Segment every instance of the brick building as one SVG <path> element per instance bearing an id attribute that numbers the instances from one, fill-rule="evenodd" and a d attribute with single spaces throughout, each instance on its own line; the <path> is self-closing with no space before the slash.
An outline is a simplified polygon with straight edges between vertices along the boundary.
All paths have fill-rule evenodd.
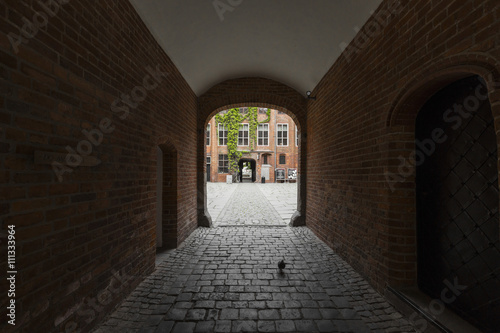
<path id="1" fill-rule="evenodd" d="M 255 147 L 251 147 L 251 136 L 249 132 L 249 120 L 244 120 L 241 124 L 238 141 L 238 150 L 244 151 L 239 163 L 240 173 L 244 163 L 250 163 L 252 171 L 251 180 L 260 182 L 264 176 L 266 182 L 296 182 L 298 169 L 298 158 L 299 142 L 298 129 L 292 118 L 282 111 L 271 109 L 269 121 L 259 124 L 257 128 L 257 141 Z M 207 181 L 216 182 L 226 182 L 226 177 L 229 173 L 226 139 L 227 132 L 222 124 L 217 124 L 214 116 L 207 124 L 206 135 L 206 145 L 207 163 L 206 167 Z M 262 122 L 267 119 L 267 108 L 259 108 L 257 121 Z M 247 108 L 241 108 L 240 112 L 245 113 Z M 275 178 L 278 172 L 278 179 Z"/>
<path id="2" fill-rule="evenodd" d="M 500 328 L 500 248 L 498 178 L 500 132 L 500 1 L 490 0 L 275 1 L 230 1 L 223 13 L 209 1 L 171 1 L 9 0 L 0 2 L 0 265 L 6 273 L 8 236 L 15 228 L 16 250 L 16 327 L 5 322 L 9 285 L 4 277 L 0 283 L 1 332 L 89 332 L 154 270 L 157 242 L 170 247 L 179 247 L 196 228 L 212 226 L 206 207 L 206 123 L 217 113 L 231 108 L 257 106 L 286 112 L 299 128 L 301 149 L 298 153 L 298 206 L 291 225 L 306 226 L 365 278 L 379 292 L 395 302 L 407 299 L 406 289 L 429 297 L 421 310 L 432 305 L 451 307 L 456 315 L 490 333 Z M 455 285 L 465 286 L 460 297 L 448 291 Z M 120 293 L 112 293 L 119 277 Z"/>

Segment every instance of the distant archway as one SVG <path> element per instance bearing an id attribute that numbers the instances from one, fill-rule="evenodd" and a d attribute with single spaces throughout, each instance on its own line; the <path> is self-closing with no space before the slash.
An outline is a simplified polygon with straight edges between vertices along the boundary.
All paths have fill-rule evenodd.
<path id="1" fill-rule="evenodd" d="M 298 174 L 297 209 L 291 220 L 290 225 L 295 226 L 305 225 L 306 199 L 306 180 L 307 176 L 306 161 L 307 134 L 306 117 L 306 109 L 307 99 L 292 88 L 273 80 L 261 78 L 242 78 L 225 81 L 216 85 L 210 89 L 199 98 L 198 133 L 198 140 L 197 167 L 203 172 L 198 172 L 197 186 L 198 190 L 198 226 L 212 226 L 211 218 L 207 210 L 205 141 L 206 137 L 206 126 L 211 117 L 223 110 L 238 107 L 266 107 L 281 111 L 289 115 L 297 125 L 299 136 Z"/>
<path id="2" fill-rule="evenodd" d="M 243 181 L 245 178 L 243 174 L 243 170 L 244 166 L 245 163 L 249 163 L 252 171 L 251 174 L 251 182 L 255 182 L 256 180 L 256 162 L 254 159 L 242 158 L 241 158 L 238 163 L 239 169 L 239 173 L 241 176 L 241 177 L 240 181 L 244 182 Z"/>

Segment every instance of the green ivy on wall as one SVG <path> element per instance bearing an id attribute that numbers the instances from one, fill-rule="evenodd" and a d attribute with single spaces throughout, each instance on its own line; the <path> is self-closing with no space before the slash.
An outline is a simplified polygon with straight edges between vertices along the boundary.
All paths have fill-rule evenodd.
<path id="1" fill-rule="evenodd" d="M 237 151 L 238 138 L 240 125 L 243 121 L 248 119 L 249 126 L 250 140 L 249 144 L 252 152 L 257 142 L 257 130 L 258 124 L 269 122 L 271 109 L 268 108 L 266 112 L 266 119 L 262 121 L 258 121 L 258 107 L 249 107 L 246 115 L 242 114 L 239 108 L 234 108 L 230 109 L 225 113 L 220 113 L 215 116 L 217 130 L 219 124 L 223 124 L 228 133 L 227 134 L 227 146 L 230 172 L 234 175 L 239 171 L 238 163 L 244 151 Z M 217 134 L 218 136 L 218 129 Z"/>

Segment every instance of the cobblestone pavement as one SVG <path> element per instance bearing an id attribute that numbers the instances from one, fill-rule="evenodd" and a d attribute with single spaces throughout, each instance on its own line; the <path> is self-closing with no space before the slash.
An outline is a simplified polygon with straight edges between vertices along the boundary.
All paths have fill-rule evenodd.
<path id="1" fill-rule="evenodd" d="M 255 184 L 264 195 L 270 203 L 276 210 L 286 224 L 289 223 L 292 216 L 297 209 L 297 183 L 257 183 Z"/>
<path id="2" fill-rule="evenodd" d="M 286 224 L 276 210 L 270 203 L 255 184 L 251 183 L 230 184 L 236 188 L 224 207 L 217 220 L 214 226 L 239 226 L 272 225 L 277 226 L 281 225 L 285 226 Z"/>
<path id="3" fill-rule="evenodd" d="M 220 182 L 207 182 L 207 208 L 210 215 L 213 223 L 217 222 L 219 216 L 227 202 L 236 189 L 238 184 L 228 184 Z"/>
<path id="4" fill-rule="evenodd" d="M 214 226 L 225 225 L 287 225 L 296 209 L 297 205 L 297 188 L 296 184 L 280 184 L 272 183 L 268 184 L 252 183 L 239 183 L 235 184 L 215 183 L 207 183 L 207 207 L 212 219 Z"/>
<path id="5" fill-rule="evenodd" d="M 361 277 L 306 227 L 248 227 L 199 228 L 184 242 L 183 246 L 167 254 L 151 276 L 147 277 L 103 324 L 94 333 L 135 332 L 149 333 L 190 332 L 371 332 L 416 332 L 404 318 Z M 277 262 L 284 258 L 287 264 L 283 274 L 278 271 Z"/>

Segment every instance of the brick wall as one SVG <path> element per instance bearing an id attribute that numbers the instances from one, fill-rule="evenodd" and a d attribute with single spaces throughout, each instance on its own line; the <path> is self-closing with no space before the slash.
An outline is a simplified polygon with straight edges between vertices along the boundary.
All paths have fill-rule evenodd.
<path id="1" fill-rule="evenodd" d="M 491 81 L 499 82 L 500 30 L 500 9 L 498 1 L 413 1 L 385 1 L 361 30 L 363 35 L 359 34 L 327 73 L 313 92 L 318 101 L 308 101 L 307 125 L 308 141 L 307 225 L 322 239 L 345 258 L 354 268 L 368 278 L 373 285 L 381 291 L 388 285 L 396 286 L 415 285 L 416 279 L 415 194 L 414 169 L 400 182 L 387 182 L 387 173 L 400 174 L 400 155 L 406 157 L 414 150 L 414 130 L 416 113 L 429 97 L 439 89 L 462 77 L 477 74 L 489 81 L 490 100 L 497 130 L 500 128 L 500 94 Z"/>
<path id="2" fill-rule="evenodd" d="M 196 227 L 196 125 L 197 99 L 174 65 L 161 49 L 127 0 L 107 1 L 72 0 L 47 10 L 36 1 L 0 1 L 0 210 L 1 230 L 4 235 L 8 225 L 16 225 L 17 247 L 16 326 L 12 327 L 1 320 L 0 331 L 45 332 L 61 332 L 86 331 L 108 312 L 147 274 L 154 269 L 155 247 L 156 147 L 168 141 L 177 149 L 178 195 L 177 243 L 182 242 Z M 63 175 L 60 183 L 50 165 L 33 163 L 35 151 L 67 153 L 65 146 L 84 152 L 102 161 L 98 166 L 76 166 Z M 34 18 L 46 26 L 29 32 L 29 24 Z M 6 245 L 2 238 L 1 266 L 6 268 Z M 17 37 L 8 38 L 8 34 L 20 35 L 20 31 L 30 37 L 18 44 Z M 132 96 L 128 102 L 114 101 L 121 98 L 123 94 Z M 1 295 L 6 295 L 6 280 L 2 279 Z M 6 298 L 2 296 L 1 305 L 5 317 Z M 88 131 L 94 135 L 89 140 L 81 130 Z M 83 140 L 96 142 L 92 146 Z"/>

